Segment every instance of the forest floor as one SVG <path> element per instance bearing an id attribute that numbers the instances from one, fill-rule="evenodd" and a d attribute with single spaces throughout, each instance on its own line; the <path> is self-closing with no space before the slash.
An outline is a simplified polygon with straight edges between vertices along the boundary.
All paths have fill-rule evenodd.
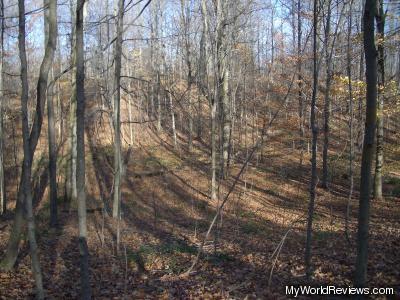
<path id="1" fill-rule="evenodd" d="M 306 284 L 303 264 L 309 180 L 309 157 L 306 153 L 301 166 L 299 162 L 299 151 L 287 137 L 295 134 L 295 127 L 289 136 L 286 130 L 272 132 L 265 145 L 262 156 L 258 154 L 251 162 L 235 187 L 199 262 L 189 277 L 180 276 L 189 268 L 218 206 L 209 199 L 210 150 L 204 141 L 196 140 L 192 152 L 187 152 L 184 135 L 179 135 L 179 149 L 175 149 L 168 134 L 158 134 L 148 129 L 146 141 L 137 141 L 132 149 L 125 149 L 126 169 L 122 193 L 122 218 L 119 223 L 110 217 L 110 196 L 112 189 L 112 144 L 103 141 L 90 127 L 87 131 L 87 187 L 89 247 L 92 292 L 95 299 L 286 299 L 285 285 Z M 315 286 L 323 285 L 350 286 L 352 282 L 356 252 L 357 190 L 351 203 L 350 220 L 350 241 L 346 240 L 344 232 L 344 219 L 348 194 L 348 180 L 342 175 L 346 173 L 346 161 L 340 165 L 340 142 L 332 143 L 332 156 L 336 158 L 337 165 L 332 166 L 333 182 L 327 190 L 317 187 L 316 208 L 314 221 L 313 258 L 314 276 L 311 284 Z M 37 233 L 45 288 L 49 299 L 78 299 L 80 286 L 76 203 L 66 203 L 60 198 L 59 229 L 49 229 L 49 207 L 46 193 L 37 208 Z M 368 271 L 368 286 L 373 287 L 395 287 L 398 293 L 400 286 L 400 198 L 391 196 L 393 180 L 385 184 L 385 199 L 380 201 L 373 200 L 371 205 L 370 248 Z M 0 274 L 0 299 L 22 299 L 34 297 L 34 287 L 27 244 L 25 240 L 15 271 Z M 222 200 L 245 160 L 245 154 L 235 156 L 228 178 L 221 182 L 219 194 Z M 5 249 L 13 214 L 9 213 L 0 223 L 0 253 Z M 247 153 L 242 149 L 236 148 L 237 153 Z M 120 232 L 119 244 L 117 238 L 118 227 Z"/>

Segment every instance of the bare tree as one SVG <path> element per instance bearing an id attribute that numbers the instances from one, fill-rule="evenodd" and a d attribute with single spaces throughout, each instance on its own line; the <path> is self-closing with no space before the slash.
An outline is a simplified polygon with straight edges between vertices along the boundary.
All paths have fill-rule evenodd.
<path id="1" fill-rule="evenodd" d="M 121 140 L 120 99 L 120 88 L 121 68 L 122 46 L 123 25 L 124 7 L 124 0 L 119 0 L 118 3 L 117 32 L 117 38 L 115 42 L 114 55 L 114 62 L 115 66 L 114 73 L 114 85 L 113 89 L 114 97 L 114 112 L 113 116 L 114 128 L 114 189 L 113 212 L 113 218 L 119 218 L 120 214 L 121 196 L 121 179 L 123 170 L 121 151 Z"/>
<path id="2" fill-rule="evenodd" d="M 4 86 L 3 72 L 4 54 L 4 0 L 0 0 L 0 215 L 5 213 L 7 208 L 6 194 L 5 189 L 4 162 L 4 115 L 3 117 L 4 111 L 4 90 L 3 92 Z"/>
<path id="3" fill-rule="evenodd" d="M 35 235 L 35 224 L 32 203 L 31 171 L 33 154 L 31 154 L 28 117 L 28 102 L 29 96 L 28 75 L 25 42 L 25 7 L 24 0 L 18 0 L 19 16 L 19 33 L 18 37 L 19 53 L 21 64 L 21 82 L 22 89 L 21 98 L 23 145 L 23 150 L 24 156 L 23 163 L 26 171 L 23 172 L 24 180 L 23 179 L 24 184 L 20 187 L 23 194 L 26 208 L 26 214 L 28 229 L 28 237 L 29 241 L 33 276 L 35 280 L 37 297 L 39 299 L 44 299 L 44 294 L 41 270 L 38 253 L 38 248 Z M 49 1 L 49 20 L 55 18 L 54 14 L 56 11 L 56 0 Z M 49 39 L 48 43 L 47 54 L 49 54 L 48 49 L 53 48 L 52 41 Z M 41 79 L 47 83 L 47 78 L 40 78 Z M 54 29 L 52 29 L 52 35 L 54 35 Z M 42 73 L 41 75 L 47 75 Z"/>
<path id="4" fill-rule="evenodd" d="M 353 194 L 354 182 L 354 176 L 353 172 L 354 164 L 354 135 L 353 130 L 354 124 L 353 93 L 352 78 L 351 55 L 351 41 L 352 19 L 352 8 L 353 0 L 351 0 L 349 6 L 349 10 L 347 40 L 347 70 L 348 82 L 349 104 L 349 112 L 350 116 L 349 125 L 349 138 L 350 142 L 349 153 L 349 176 L 350 184 L 349 193 L 347 201 L 345 220 L 345 234 L 348 241 L 350 243 L 349 230 L 350 207 Z"/>
<path id="5" fill-rule="evenodd" d="M 376 126 L 377 100 L 377 52 L 375 44 L 375 26 L 374 21 L 376 14 L 376 0 L 366 0 L 365 5 L 363 21 L 364 29 L 363 34 L 366 71 L 366 81 L 367 85 L 366 98 L 367 105 L 366 110 L 365 129 L 362 156 L 359 204 L 358 221 L 357 248 L 356 270 L 355 271 L 354 285 L 361 287 L 366 285 L 368 253 L 369 227 L 370 194 L 371 192 L 371 174 L 373 158 Z"/>
<path id="6" fill-rule="evenodd" d="M 26 141 L 29 143 L 29 152 L 23 153 L 30 155 L 24 159 L 24 163 L 23 163 L 16 205 L 14 220 L 5 255 L 1 263 L 1 269 L 10 270 L 14 265 L 17 257 L 23 226 L 25 222 L 23 209 L 26 205 L 26 200 L 27 196 L 24 191 L 27 184 L 27 180 L 31 180 L 32 163 L 34 155 L 39 139 L 43 122 L 43 118 L 45 105 L 49 71 L 52 63 L 56 46 L 56 41 L 57 27 L 49 25 L 49 35 L 43 59 L 40 67 L 39 76 L 36 89 L 37 94 L 36 109 L 33 122 L 29 136 Z M 20 0 L 19 2 L 20 9 L 24 10 L 24 2 Z M 21 26 L 20 30 L 25 30 L 25 19 L 24 21 L 20 15 L 20 21 L 23 21 L 23 29 Z M 55 0 L 51 0 L 49 3 L 49 7 L 53 7 Z M 49 19 L 56 20 L 52 17 L 50 17 L 54 12 L 49 10 L 49 14 Z M 27 128 L 29 134 L 29 125 Z M 28 111 L 26 113 L 28 117 Z"/>
<path id="7" fill-rule="evenodd" d="M 50 226 L 55 227 L 58 221 L 57 212 L 57 178 L 56 180 L 57 172 L 57 151 L 56 147 L 55 126 L 55 115 L 54 111 L 53 90 L 53 83 L 51 83 L 49 88 L 47 91 L 47 101 L 48 123 L 48 135 L 49 157 L 49 169 L 50 191 Z M 57 38 L 57 10 L 54 12 L 49 9 L 45 16 L 45 40 L 48 45 L 48 39 L 52 39 L 49 47 L 52 47 L 53 57 L 56 50 Z M 45 6 L 49 5 L 49 0 L 45 0 L 44 4 Z M 50 27 L 54 27 L 51 30 L 51 36 L 50 33 Z M 57 8 L 57 5 L 54 6 Z"/>
<path id="8" fill-rule="evenodd" d="M 311 165 L 310 197 L 308 210 L 307 231 L 305 254 L 306 275 L 309 280 L 312 274 L 311 260 L 312 254 L 311 255 L 312 239 L 312 229 L 314 214 L 315 191 L 317 182 L 317 142 L 318 130 L 316 122 L 316 113 L 315 115 L 317 97 L 318 81 L 318 35 L 318 0 L 314 0 L 313 11 L 313 85 L 311 105 L 311 116 L 310 118 L 312 134 L 312 154 Z"/>
<path id="9" fill-rule="evenodd" d="M 331 108 L 330 93 L 332 74 L 332 66 L 331 59 L 330 50 L 331 20 L 331 11 L 332 1 L 328 0 L 327 7 L 327 12 L 325 28 L 325 38 L 324 43 L 325 53 L 326 75 L 325 89 L 324 98 L 324 136 L 323 153 L 323 157 L 322 186 L 327 189 L 328 183 L 328 157 L 330 122 L 330 114 Z"/>
<path id="10" fill-rule="evenodd" d="M 77 153 L 76 179 L 77 189 L 78 212 L 79 232 L 79 248 L 80 258 L 81 280 L 81 298 L 86 300 L 91 298 L 91 291 L 89 277 L 89 253 L 87 243 L 87 228 L 85 178 L 85 124 L 84 120 L 85 114 L 85 105 L 84 82 L 85 78 L 84 59 L 83 21 L 84 19 L 83 12 L 84 10 L 85 0 L 78 0 L 76 8 L 75 25 L 75 47 L 76 81 L 75 85 L 76 105 L 76 123 Z"/>
<path id="11" fill-rule="evenodd" d="M 229 87 L 228 72 L 229 71 L 227 61 L 228 57 L 227 32 L 227 15 L 228 3 L 224 0 L 216 0 L 216 10 L 217 14 L 215 43 L 216 51 L 216 76 L 217 80 L 215 89 L 216 93 L 216 97 L 220 111 L 221 133 L 222 144 L 220 172 L 224 179 L 226 176 L 228 161 L 229 141 L 231 121 L 230 119 L 228 91 Z"/>
<path id="12" fill-rule="evenodd" d="M 385 51 L 384 47 L 385 39 L 385 15 L 383 7 L 383 0 L 378 0 L 378 10 L 376 15 L 376 19 L 378 38 L 377 46 L 378 56 L 377 60 L 378 66 L 378 91 L 377 114 L 377 132 L 376 145 L 375 166 L 374 189 L 374 199 L 382 199 L 382 178 L 383 156 L 383 138 L 384 140 L 383 115 L 384 92 L 385 84 Z"/>

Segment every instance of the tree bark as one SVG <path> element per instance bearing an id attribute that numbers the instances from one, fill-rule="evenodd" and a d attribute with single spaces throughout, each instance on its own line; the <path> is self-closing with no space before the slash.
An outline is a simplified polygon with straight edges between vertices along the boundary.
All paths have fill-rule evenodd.
<path id="1" fill-rule="evenodd" d="M 377 133 L 375 163 L 374 191 L 374 199 L 383 199 L 382 190 L 382 178 L 383 156 L 383 142 L 384 137 L 383 118 L 384 89 L 385 85 L 385 57 L 384 44 L 385 40 L 384 37 L 385 17 L 383 7 L 383 0 L 379 0 L 379 10 L 376 16 L 376 20 L 378 35 L 377 49 L 378 53 L 377 63 L 378 71 L 378 90 L 377 113 Z"/>
<path id="2" fill-rule="evenodd" d="M 297 61 L 297 68 L 298 92 L 299 112 L 298 110 L 299 118 L 299 125 L 300 147 L 300 166 L 303 162 L 304 144 L 304 100 L 302 86 L 302 56 L 301 58 L 302 52 L 301 46 L 302 38 L 302 33 L 301 10 L 301 0 L 298 0 L 297 3 Z"/>
<path id="3" fill-rule="evenodd" d="M 366 70 L 366 82 L 367 86 L 366 95 L 366 110 L 365 129 L 362 155 L 359 206 L 358 219 L 357 252 L 356 267 L 355 274 L 354 285 L 358 287 L 362 287 L 366 286 L 367 274 L 368 248 L 369 230 L 370 199 L 371 187 L 371 173 L 373 157 L 376 126 L 377 98 L 377 52 L 375 44 L 375 35 L 374 20 L 376 13 L 376 0 L 366 0 L 363 20 L 364 28 L 363 34 L 364 42 L 364 47 Z"/>
<path id="4" fill-rule="evenodd" d="M 227 44 L 227 35 L 226 31 L 227 23 L 227 4 L 225 0 L 217 0 L 217 13 L 216 36 L 216 47 L 217 55 L 216 59 L 217 77 L 217 84 L 216 88 L 218 105 L 220 109 L 221 123 L 222 128 L 221 133 L 222 142 L 221 165 L 221 171 L 222 178 L 226 178 L 227 172 L 228 158 L 230 129 L 231 123 L 229 109 L 229 101 L 228 94 L 229 84 L 228 77 L 229 75 L 227 63 L 227 54 L 228 49 Z"/>
<path id="5" fill-rule="evenodd" d="M 24 199 L 28 229 L 28 238 L 29 242 L 32 268 L 32 271 L 36 286 L 36 295 L 38 299 L 44 299 L 44 294 L 41 270 L 38 253 L 38 248 L 35 235 L 35 224 L 32 205 L 31 169 L 32 167 L 32 158 L 29 140 L 28 106 L 29 95 L 27 61 L 25 43 L 25 7 L 24 0 L 18 0 L 19 16 L 19 32 L 18 39 L 19 53 L 21 64 L 21 85 L 22 89 L 21 96 L 22 125 L 23 147 L 23 151 L 24 157 L 23 161 L 25 172 L 23 172 L 24 179 L 20 189 L 22 192 Z M 56 5 L 55 0 L 50 2 L 49 10 L 55 9 Z"/>
<path id="6" fill-rule="evenodd" d="M 353 96 L 352 79 L 351 56 L 351 41 L 352 19 L 352 8 L 353 0 L 351 0 L 349 6 L 349 19 L 348 23 L 347 44 L 347 70 L 348 82 L 349 104 L 349 112 L 350 116 L 349 127 L 349 137 L 350 141 L 349 154 L 349 175 L 350 185 L 346 208 L 345 223 L 345 233 L 347 241 L 350 243 L 349 227 L 350 211 L 350 207 L 353 193 L 354 183 L 353 169 L 354 153 L 354 139 L 353 134 L 354 114 L 353 103 L 354 105 Z"/>
<path id="7" fill-rule="evenodd" d="M 3 73 L 4 51 L 4 0 L 0 0 L 0 216 L 6 212 L 7 206 L 5 187 L 4 172 L 4 131 L 3 124 L 4 120 L 3 116 L 4 112 L 4 101 L 5 101 L 3 89 L 4 89 Z"/>
<path id="8" fill-rule="evenodd" d="M 0 265 L 1 268 L 5 270 L 9 270 L 14 266 L 17 256 L 24 222 L 23 209 L 26 205 L 25 200 L 27 199 L 22 187 L 27 185 L 26 179 L 30 177 L 33 159 L 40 135 L 43 122 L 43 118 L 45 105 L 48 80 L 48 75 L 54 56 L 55 43 L 53 38 L 49 38 L 46 47 L 44 56 L 40 67 L 39 76 L 36 89 L 37 93 L 36 110 L 32 126 L 28 140 L 29 142 L 29 157 L 25 157 L 28 163 L 23 162 L 16 205 L 15 214 L 10 236 L 5 255 Z M 49 37 L 56 35 L 56 27 L 52 26 L 49 29 Z M 19 0 L 19 4 L 24 11 L 24 5 L 23 0 Z M 52 6 L 55 0 L 51 0 L 50 5 Z M 21 20 L 25 24 L 25 22 L 22 17 Z M 22 28 L 25 30 L 25 25 Z"/>
<path id="9" fill-rule="evenodd" d="M 114 73 L 114 86 L 113 90 L 114 98 L 114 112 L 113 116 L 114 128 L 114 184 L 113 207 L 113 218 L 119 218 L 120 214 L 121 196 L 121 182 L 123 170 L 121 148 L 121 138 L 120 105 L 120 85 L 121 71 L 122 49 L 123 22 L 124 10 L 124 0 L 119 0 L 118 3 L 117 32 L 117 38 L 115 44 L 114 62 L 115 66 Z"/>
<path id="10" fill-rule="evenodd" d="M 331 0 L 329 0 L 327 6 L 326 30 L 325 31 L 325 52 L 326 74 L 326 78 L 324 100 L 325 100 L 324 107 L 324 133 L 323 156 L 323 166 L 322 187 L 327 188 L 328 186 L 328 150 L 329 146 L 330 116 L 331 107 L 330 98 L 331 79 L 332 73 L 332 67 L 330 51 L 329 46 L 330 42 L 330 38 L 331 30 L 330 32 L 331 14 Z"/>
<path id="11" fill-rule="evenodd" d="M 81 281 L 81 299 L 91 299 L 91 291 L 89 277 L 89 254 L 87 244 L 87 232 L 86 209 L 85 173 L 85 123 L 84 119 L 85 115 L 85 106 L 84 83 L 85 78 L 84 61 L 83 19 L 83 13 L 85 0 L 78 0 L 76 8 L 75 29 L 75 34 L 76 76 L 75 90 L 76 100 L 76 126 L 77 148 L 76 182 L 77 186 L 78 215 L 79 229 L 79 247 L 80 259 Z"/>
<path id="12" fill-rule="evenodd" d="M 313 87 L 311 105 L 311 112 L 310 123 L 312 131 L 312 150 L 310 192 L 310 197 L 308 211 L 307 229 L 307 233 L 305 253 L 305 265 L 306 275 L 307 279 L 310 279 L 313 272 L 311 265 L 311 261 L 312 253 L 311 255 L 312 239 L 312 229 L 314 213 L 315 191 L 316 186 L 317 182 L 317 143 L 318 129 L 316 123 L 316 118 L 315 114 L 317 97 L 318 79 L 318 58 L 317 54 L 318 46 L 317 40 L 318 24 L 318 1 L 314 0 L 313 11 L 313 81 Z"/>
<path id="13" fill-rule="evenodd" d="M 69 126 L 70 130 L 70 167 L 69 165 L 70 173 L 69 171 L 70 179 L 70 189 L 69 193 L 70 199 L 68 200 L 72 203 L 76 203 L 77 199 L 77 188 L 76 177 L 77 151 L 76 122 L 77 122 L 76 117 L 76 64 L 76 33 L 75 35 L 76 27 L 76 15 L 75 17 L 76 9 L 76 0 L 70 0 L 71 18 L 72 27 L 71 38 L 71 63 L 73 66 L 71 77 L 71 86 L 72 92 L 70 100 L 70 122 Z"/>
<path id="14" fill-rule="evenodd" d="M 47 100 L 48 122 L 48 135 L 49 157 L 49 172 L 50 194 L 50 226 L 55 227 L 58 221 L 57 214 L 57 181 L 56 177 L 57 169 L 57 151 L 56 147 L 55 124 L 54 104 L 53 97 L 53 83 L 51 83 L 49 88 L 47 92 Z M 53 56 L 56 50 L 57 40 L 57 5 L 55 5 L 55 10 L 52 10 L 54 5 L 52 4 L 49 8 L 47 16 L 45 17 L 45 21 L 46 25 L 49 29 L 48 39 L 52 39 L 50 44 L 52 48 Z M 54 30 L 52 29 L 49 28 L 54 27 Z M 50 1 L 46 0 L 45 3 Z"/>

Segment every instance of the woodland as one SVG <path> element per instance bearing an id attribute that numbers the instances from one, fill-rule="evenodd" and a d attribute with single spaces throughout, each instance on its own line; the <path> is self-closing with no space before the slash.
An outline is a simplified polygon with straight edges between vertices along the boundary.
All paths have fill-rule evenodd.
<path id="1" fill-rule="evenodd" d="M 349 295 L 299 293 L 298 299 L 399 299 L 400 289 L 400 1 L 393 0 L 0 0 L 0 299 L 289 299 L 295 296 L 288 291 L 289 286 L 336 287 L 355 288 L 357 293 Z"/>

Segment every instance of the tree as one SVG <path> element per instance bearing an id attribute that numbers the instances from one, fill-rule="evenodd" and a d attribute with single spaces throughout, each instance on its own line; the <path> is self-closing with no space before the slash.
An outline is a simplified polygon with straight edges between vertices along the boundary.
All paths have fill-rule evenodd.
<path id="1" fill-rule="evenodd" d="M 72 91 L 70 101 L 70 114 L 69 118 L 70 136 L 70 162 L 68 167 L 70 179 L 70 185 L 68 190 L 69 196 L 69 201 L 75 203 L 77 199 L 76 167 L 77 161 L 77 152 L 76 121 L 77 123 L 76 116 L 76 84 L 76 49 L 75 45 L 76 41 L 76 36 L 75 32 L 76 28 L 76 18 L 75 14 L 76 8 L 76 0 L 70 0 L 71 20 L 71 38 L 70 42 L 71 46 L 71 58 L 70 58 L 72 66 L 73 66 L 71 76 L 71 87 Z"/>
<path id="2" fill-rule="evenodd" d="M 366 95 L 366 112 L 363 147 L 361 166 L 360 193 L 359 200 L 358 223 L 357 246 L 357 254 L 354 283 L 355 286 L 361 287 L 366 286 L 368 253 L 369 225 L 370 196 L 371 190 L 371 175 L 374 147 L 374 142 L 376 129 L 377 103 L 377 52 L 375 44 L 375 36 L 374 19 L 376 15 L 376 0 L 366 0 L 364 10 L 363 22 L 364 28 L 363 35 L 365 59 L 366 82 L 367 86 Z"/>
<path id="3" fill-rule="evenodd" d="M 216 52 L 216 76 L 217 80 L 215 89 L 216 93 L 216 98 L 220 109 L 221 135 L 222 142 L 221 161 L 221 169 L 220 171 L 223 178 L 225 178 L 227 173 L 229 144 L 230 140 L 230 130 L 231 122 L 229 110 L 229 101 L 228 92 L 229 86 L 227 56 L 228 52 L 227 41 L 227 8 L 227 1 L 223 0 L 217 0 L 216 7 L 217 16 L 216 25 L 216 34 L 215 38 Z"/>
<path id="4" fill-rule="evenodd" d="M 56 147 L 55 126 L 55 115 L 54 111 L 53 90 L 53 82 L 52 82 L 47 92 L 47 101 L 48 123 L 48 135 L 49 157 L 49 164 L 50 198 L 50 226 L 55 227 L 58 221 L 57 212 L 57 178 L 56 180 L 57 172 L 57 151 Z M 51 50 L 53 53 L 53 57 L 56 50 L 57 38 L 57 10 L 53 11 L 50 8 L 45 15 L 45 44 L 48 44 L 48 39 L 51 38 L 52 40 L 50 44 Z M 44 3 L 45 6 L 50 4 L 49 1 L 51 0 L 45 0 Z M 54 27 L 51 32 L 52 33 L 50 36 L 50 27 Z"/>
<path id="5" fill-rule="evenodd" d="M 375 166 L 374 189 L 374 199 L 382 199 L 382 178 L 383 156 L 383 137 L 384 139 L 383 116 L 384 90 L 385 86 L 385 52 L 384 48 L 385 38 L 385 16 L 383 6 L 383 0 L 379 0 L 379 6 L 378 11 L 375 17 L 377 26 L 378 36 L 377 47 L 378 55 L 377 60 L 378 66 L 378 91 L 377 114 L 377 134 L 376 145 Z"/>
<path id="6" fill-rule="evenodd" d="M 18 37 L 19 53 L 21 64 L 21 84 L 22 88 L 21 97 L 22 124 L 23 144 L 23 152 L 24 156 L 23 163 L 26 171 L 23 174 L 23 184 L 20 188 L 24 197 L 24 200 L 26 208 L 26 214 L 28 229 L 28 238 L 29 242 L 33 276 L 35 280 L 37 297 L 39 299 L 44 299 L 44 294 L 41 270 L 38 253 L 38 248 L 35 235 L 35 224 L 32 205 L 31 169 L 32 167 L 32 157 L 29 140 L 28 105 L 29 94 L 27 62 L 25 43 L 25 7 L 24 0 L 18 0 L 19 16 L 19 33 Z M 52 15 L 56 10 L 56 1 L 52 0 L 49 4 L 49 15 Z"/>
<path id="7" fill-rule="evenodd" d="M 3 71 L 4 53 L 4 0 L 0 0 L 0 215 L 5 213 L 7 208 L 6 196 L 5 187 L 4 164 L 4 130 L 3 126 L 4 118 L 3 116 L 4 112 L 4 100 L 5 100 L 3 91 L 4 87 Z"/>
<path id="8" fill-rule="evenodd" d="M 325 91 L 324 96 L 325 103 L 324 104 L 324 133 L 323 156 L 323 167 L 322 186 L 327 189 L 328 183 L 328 159 L 329 137 L 330 114 L 331 108 L 330 97 L 330 93 L 332 74 L 332 67 L 330 51 L 329 47 L 330 43 L 331 27 L 331 0 L 328 0 L 327 7 L 327 13 L 325 29 L 325 39 L 324 43 L 325 53 L 326 75 Z"/>
<path id="9" fill-rule="evenodd" d="M 309 280 L 312 274 L 311 262 L 312 232 L 312 228 L 314 213 L 315 192 L 317 181 L 317 143 L 318 129 L 316 123 L 316 113 L 315 115 L 317 97 L 318 81 L 318 56 L 317 52 L 318 48 L 317 36 L 318 30 L 318 0 L 314 0 L 313 11 L 313 86 L 311 104 L 311 116 L 310 118 L 312 134 L 312 154 L 311 165 L 310 197 L 308 211 L 307 228 L 307 232 L 305 252 L 305 263 L 306 275 Z"/>
<path id="10" fill-rule="evenodd" d="M 304 100 L 302 86 L 302 64 L 301 57 L 302 51 L 301 47 L 302 37 L 302 33 L 301 10 L 301 0 L 298 0 L 297 3 L 297 71 L 298 91 L 299 113 L 298 111 L 299 117 L 299 125 L 300 145 L 301 151 L 300 164 L 302 164 L 304 148 Z"/>
<path id="11" fill-rule="evenodd" d="M 29 144 L 29 151 L 23 153 L 29 156 L 24 156 L 19 187 L 13 224 L 5 255 L 0 265 L 2 269 L 9 270 L 14 266 L 17 256 L 23 228 L 25 222 L 24 215 L 24 207 L 26 204 L 27 195 L 24 191 L 29 184 L 26 180 L 31 180 L 32 163 L 34 155 L 39 139 L 43 122 L 43 118 L 45 105 L 49 71 L 53 60 L 56 42 L 57 27 L 49 24 L 49 36 L 45 50 L 44 56 L 40 67 L 39 76 L 36 88 L 36 109 L 33 122 L 29 136 L 26 140 Z M 49 21 L 55 21 L 56 16 L 56 12 L 50 10 L 51 6 L 53 10 L 55 0 L 49 1 Z M 23 17 L 19 16 L 19 20 L 22 24 L 19 29 L 25 33 L 25 21 Z M 25 10 L 24 2 L 19 0 L 20 12 Z M 25 45 L 25 37 L 20 43 Z M 55 18 L 50 16 L 55 13 Z M 29 134 L 29 125 L 27 131 Z"/>
<path id="12" fill-rule="evenodd" d="M 120 218 L 121 192 L 121 179 L 123 170 L 121 151 L 121 140 L 120 99 L 120 88 L 121 68 L 122 46 L 123 25 L 124 5 L 124 0 L 119 0 L 118 3 L 117 32 L 117 37 L 115 42 L 114 55 L 114 62 L 115 66 L 114 73 L 114 85 L 113 89 L 114 97 L 114 112 L 113 116 L 114 128 L 114 189 L 113 214 L 113 218 Z"/>
<path id="13" fill-rule="evenodd" d="M 354 164 L 354 139 L 353 128 L 354 124 L 353 93 L 352 78 L 351 55 L 351 41 L 352 19 L 352 8 L 353 0 L 351 0 L 349 6 L 349 18 L 348 22 L 347 43 L 347 72 L 348 82 L 349 104 L 349 112 L 350 116 L 349 125 L 349 137 L 350 141 L 349 152 L 349 176 L 350 184 L 349 193 L 347 201 L 345 220 L 345 234 L 348 242 L 350 242 L 349 231 L 350 207 L 351 202 L 353 194 L 354 182 L 354 176 L 353 172 Z"/>
<path id="14" fill-rule="evenodd" d="M 187 68 L 187 84 L 188 96 L 187 96 L 189 103 L 189 110 L 190 114 L 188 118 L 189 119 L 188 138 L 188 150 L 191 151 L 193 144 L 193 118 L 191 113 L 193 110 L 192 108 L 191 89 L 193 83 L 192 64 L 190 58 L 191 51 L 190 44 L 189 30 L 190 22 L 190 9 L 189 5 L 187 5 L 185 0 L 181 0 L 181 21 L 183 28 L 183 32 L 184 38 L 183 42 L 185 51 L 185 60 Z M 172 103 L 171 95 L 169 95 L 170 101 Z"/>
<path id="15" fill-rule="evenodd" d="M 89 253 L 87 243 L 86 199 L 85 182 L 85 124 L 84 120 L 85 114 L 85 105 L 84 82 L 85 78 L 84 61 L 83 19 L 84 19 L 83 15 L 85 0 L 78 0 L 76 5 L 75 26 L 75 61 L 76 65 L 75 69 L 76 75 L 75 91 L 76 99 L 76 126 L 77 148 L 76 182 L 77 186 L 78 215 L 79 229 L 79 247 L 80 259 L 81 281 L 81 298 L 86 300 L 91 298 L 91 291 L 89 279 Z"/>

